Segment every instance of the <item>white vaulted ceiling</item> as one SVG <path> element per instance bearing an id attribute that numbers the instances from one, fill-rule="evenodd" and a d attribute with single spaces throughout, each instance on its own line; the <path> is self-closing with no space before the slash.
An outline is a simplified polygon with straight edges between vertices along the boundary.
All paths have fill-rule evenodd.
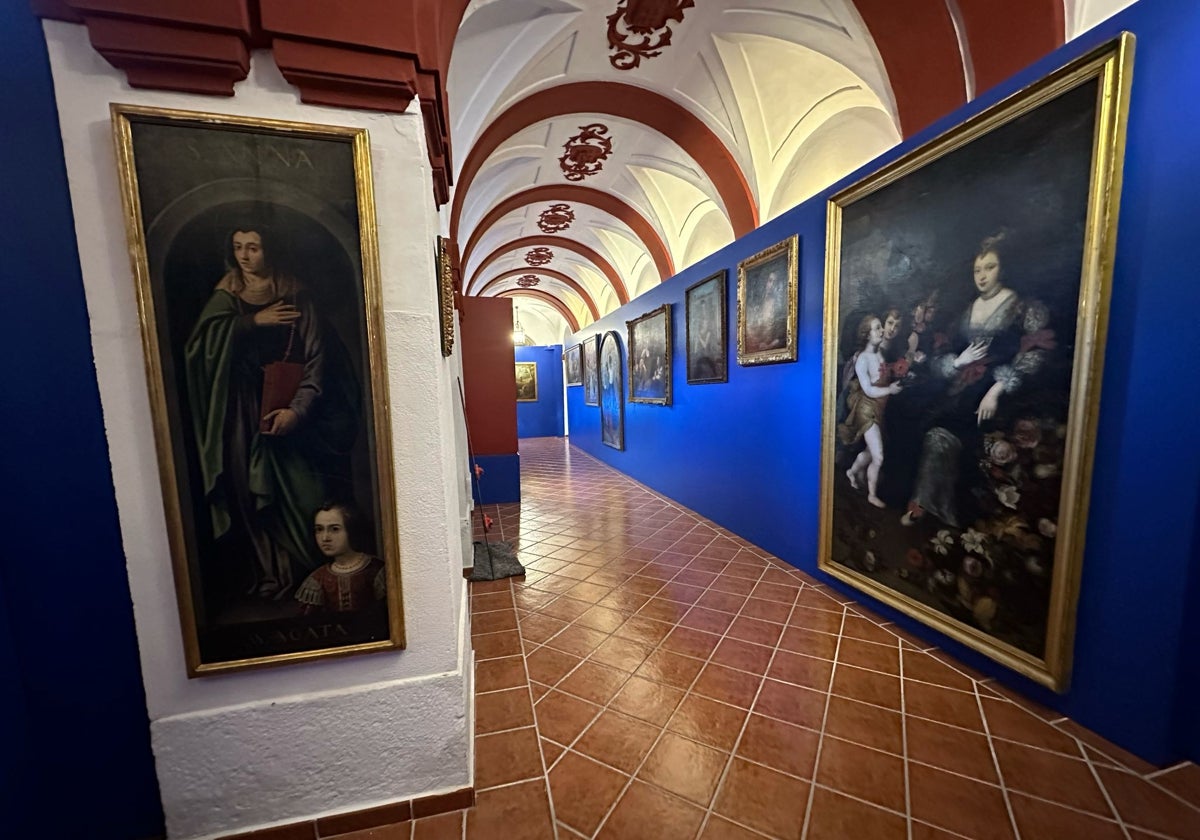
<path id="1" fill-rule="evenodd" d="M 960 0 L 739 0 L 521 0 L 472 0 L 455 40 L 448 80 L 455 186 L 448 220 L 450 237 L 457 243 L 464 294 L 513 295 L 557 342 L 569 322 L 563 309 L 582 327 L 820 191 L 974 94 L 977 81 L 991 85 L 1022 66 L 1023 58 L 1006 59 L 996 39 L 1015 44 L 1036 27 L 1042 52 L 1127 0 L 1012 0 L 999 34 L 995 16 Z M 566 145 L 590 126 L 611 143 L 611 151 L 587 174 L 570 176 L 561 164 Z M 618 36 L 640 20 L 652 40 L 670 32 L 658 55 L 614 61 L 619 51 L 610 43 L 610 16 Z M 566 204 L 574 217 L 564 229 L 539 228 L 542 213 L 555 204 Z M 536 246 L 550 248 L 550 262 L 532 266 L 524 256 Z M 927 87 L 939 105 L 923 107 Z"/>

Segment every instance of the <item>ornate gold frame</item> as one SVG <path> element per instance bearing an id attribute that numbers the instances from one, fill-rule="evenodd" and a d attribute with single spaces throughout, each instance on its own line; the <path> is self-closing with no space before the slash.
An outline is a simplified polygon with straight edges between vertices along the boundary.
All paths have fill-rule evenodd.
<path id="1" fill-rule="evenodd" d="M 671 303 L 665 303 L 659 307 L 638 317 L 626 322 L 628 339 L 627 344 L 626 363 L 628 383 L 628 402 L 639 403 L 661 405 L 670 405 L 672 398 L 672 378 L 671 369 L 673 365 Z M 633 368 L 636 349 L 635 328 L 639 323 L 655 318 L 660 315 L 664 316 L 665 334 L 666 371 L 665 394 L 662 398 L 641 397 L 634 395 Z"/>
<path id="2" fill-rule="evenodd" d="M 597 373 L 598 403 L 600 407 L 601 433 L 601 443 L 623 452 L 625 448 L 625 403 L 622 379 L 624 367 L 620 359 L 621 354 L 620 337 L 616 331 L 609 331 L 598 336 Z M 603 354 L 610 341 L 615 346 L 618 359 L 616 367 L 617 416 L 618 422 L 618 441 L 614 443 L 604 440 L 603 421 L 604 414 L 603 405 L 604 394 L 603 381 Z"/>
<path id="3" fill-rule="evenodd" d="M 406 646 L 394 483 L 386 355 L 383 326 L 380 276 L 369 140 L 365 129 L 146 107 L 112 103 L 110 109 L 130 258 L 135 282 L 156 451 L 188 673 L 192 677 L 384 650 L 400 649 Z M 378 487 L 382 559 L 387 569 L 388 640 L 217 662 L 201 662 L 191 568 L 183 523 L 177 464 L 183 453 L 176 453 L 168 408 L 169 391 L 164 372 L 142 212 L 131 125 L 135 122 L 154 123 L 327 140 L 343 140 L 352 146 L 362 266 L 365 325 L 373 403 L 369 422 L 374 426 L 374 465 Z"/>
<path id="4" fill-rule="evenodd" d="M 440 323 L 441 351 L 443 357 L 449 357 L 452 353 L 455 341 L 454 318 L 454 310 L 455 306 L 453 272 L 449 248 L 449 240 L 438 235 L 436 254 L 438 277 L 438 296 Z"/>
<path id="5" fill-rule="evenodd" d="M 518 391 L 517 402 L 538 402 L 537 362 L 515 362 L 515 369 L 525 368 L 531 370 L 531 378 L 533 383 L 534 395 L 532 398 L 521 398 Z"/>
<path id="6" fill-rule="evenodd" d="M 1125 32 L 1119 38 L 1087 54 L 907 154 L 832 197 L 828 205 L 827 253 L 825 287 L 823 412 L 819 568 L 1033 680 L 1061 693 L 1069 687 L 1076 609 L 1080 585 L 1092 462 L 1089 444 L 1096 431 L 1118 213 L 1134 48 L 1134 36 Z M 1039 658 L 887 587 L 849 567 L 832 561 L 834 464 L 836 428 L 835 410 L 839 333 L 838 312 L 843 208 L 1093 78 L 1099 81 L 1082 271 L 1077 313 L 1069 412 L 1044 657 Z"/>
<path id="7" fill-rule="evenodd" d="M 797 360 L 798 260 L 798 235 L 794 235 L 767 248 L 738 263 L 737 304 L 737 360 L 739 365 L 748 366 L 793 361 Z M 787 308 L 786 347 L 752 352 L 746 351 L 746 317 L 747 275 L 748 271 L 775 259 L 785 251 L 787 256 Z"/>

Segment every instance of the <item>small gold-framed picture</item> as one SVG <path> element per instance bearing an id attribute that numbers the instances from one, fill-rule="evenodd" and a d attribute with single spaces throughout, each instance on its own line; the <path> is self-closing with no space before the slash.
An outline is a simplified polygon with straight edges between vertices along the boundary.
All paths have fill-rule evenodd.
<path id="1" fill-rule="evenodd" d="M 405 646 L 380 287 L 368 136 L 362 129 L 116 105 L 111 112 L 140 318 L 164 505 L 189 677 Z"/>
<path id="2" fill-rule="evenodd" d="M 538 397 L 537 362 L 515 362 L 516 402 L 536 402 Z"/>
<path id="3" fill-rule="evenodd" d="M 797 359 L 798 240 L 798 236 L 794 235 L 738 263 L 737 295 L 738 363 L 744 366 L 793 361 Z"/>

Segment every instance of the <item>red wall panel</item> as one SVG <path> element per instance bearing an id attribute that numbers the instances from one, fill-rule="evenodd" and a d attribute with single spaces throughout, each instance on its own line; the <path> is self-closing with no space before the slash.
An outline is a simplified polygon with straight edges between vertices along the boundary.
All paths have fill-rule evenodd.
<path id="1" fill-rule="evenodd" d="M 462 301 L 461 322 L 461 341 L 467 421 L 474 455 L 512 454 L 517 452 L 517 421 L 514 347 L 512 342 L 513 314 L 512 300 L 503 298 L 464 297 Z"/>

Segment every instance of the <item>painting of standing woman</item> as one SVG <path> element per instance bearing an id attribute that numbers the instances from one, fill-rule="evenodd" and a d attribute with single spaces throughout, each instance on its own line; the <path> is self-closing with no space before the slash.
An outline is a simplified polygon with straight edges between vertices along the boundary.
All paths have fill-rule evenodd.
<path id="1" fill-rule="evenodd" d="M 134 266 L 142 296 L 156 428 L 168 510 L 179 510 L 172 542 L 190 674 L 403 645 L 391 494 L 390 444 L 379 421 L 386 384 L 371 371 L 383 369 L 381 347 L 374 346 L 367 320 L 379 318 L 377 267 L 363 263 L 362 235 L 373 235 L 372 220 L 361 215 L 363 159 L 366 134 L 352 130 L 282 134 L 248 125 L 235 130 L 199 126 L 189 119 L 130 110 L 113 116 L 137 166 L 136 184 L 126 176 L 130 221 L 145 247 Z M 314 609 L 315 580 L 339 582 L 341 571 L 371 567 L 371 597 L 356 597 L 354 609 Z M 334 518 L 349 519 L 354 510 L 354 541 L 333 564 L 321 538 Z"/>
<path id="2" fill-rule="evenodd" d="M 1104 77 L 1093 66 L 1003 104 L 1003 118 L 990 112 L 833 197 L 830 203 L 831 248 L 826 279 L 826 339 L 820 567 L 1053 689 L 1065 686 L 1084 522 L 1075 512 L 1091 465 L 1082 431 L 1094 416 L 1100 370 L 1093 359 L 1104 338 L 1095 313 L 1104 309 L 1108 283 L 1097 255 L 1112 247 L 1113 230 L 1093 221 L 1116 216 L 1096 169 L 1119 157 L 1119 149 L 1097 141 L 1100 95 Z"/>

